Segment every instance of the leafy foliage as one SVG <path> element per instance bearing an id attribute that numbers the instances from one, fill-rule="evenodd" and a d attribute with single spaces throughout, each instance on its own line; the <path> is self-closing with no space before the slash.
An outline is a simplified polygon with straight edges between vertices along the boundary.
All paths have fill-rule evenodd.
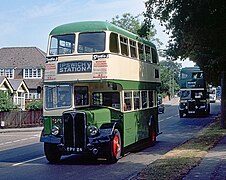
<path id="1" fill-rule="evenodd" d="M 134 16 L 133 16 L 129 13 L 124 13 L 121 18 L 118 14 L 115 18 L 112 18 L 112 22 L 111 23 L 116 25 L 129 31 L 135 34 L 137 34 L 150 40 L 156 42 L 159 47 L 162 44 L 159 39 L 153 37 L 156 35 L 156 31 L 154 27 L 150 21 L 147 22 L 142 24 L 139 19 L 140 15 Z M 162 61 L 160 62 L 161 66 L 161 78 L 162 84 L 160 88 L 160 93 L 165 96 L 166 95 L 172 95 L 179 90 L 178 81 L 179 74 L 181 67 L 181 65 L 172 61 Z M 162 52 L 158 52 L 161 54 L 162 56 Z"/>
<path id="2" fill-rule="evenodd" d="M 140 19 L 141 15 L 134 16 L 129 13 L 124 13 L 121 17 L 118 15 L 117 15 L 113 18 L 112 19 L 111 23 L 117 26 L 127 30 L 135 34 L 139 35 L 139 36 L 147 39 L 156 43 L 158 47 L 159 46 L 163 44 L 162 43 L 159 39 L 154 37 L 156 35 L 156 31 L 153 24 L 149 23 L 150 24 L 141 23 L 139 17 Z"/>
<path id="3" fill-rule="evenodd" d="M 160 89 L 160 93 L 164 95 L 173 95 L 179 90 L 179 86 L 178 81 L 179 73 L 181 66 L 180 64 L 175 63 L 171 61 L 160 61 L 160 65 L 161 83 L 162 83 Z"/>
<path id="4" fill-rule="evenodd" d="M 0 92 L 0 111 L 9 111 L 13 109 L 13 105 L 12 100 L 8 94 L 8 93 L 1 91 Z"/>
<path id="5" fill-rule="evenodd" d="M 179 58 L 183 60 L 189 57 L 192 60 L 198 65 L 206 72 L 209 72 L 206 75 L 209 80 L 217 83 L 218 79 L 213 77 L 218 77 L 221 71 L 225 71 L 226 59 L 226 38 L 225 34 L 226 28 L 226 0 L 220 0 L 216 1 L 212 0 L 185 0 L 181 1 L 177 0 L 150 0 L 146 2 L 146 11 L 145 16 L 146 18 L 146 22 L 150 21 L 154 18 L 159 19 L 163 26 L 165 25 L 168 33 L 171 33 L 171 39 L 168 43 L 167 52 L 168 57 L 175 59 Z"/>
<path id="6" fill-rule="evenodd" d="M 43 107 L 43 101 L 41 100 L 33 100 L 30 102 L 29 103 L 27 107 L 28 110 L 41 110 Z"/>

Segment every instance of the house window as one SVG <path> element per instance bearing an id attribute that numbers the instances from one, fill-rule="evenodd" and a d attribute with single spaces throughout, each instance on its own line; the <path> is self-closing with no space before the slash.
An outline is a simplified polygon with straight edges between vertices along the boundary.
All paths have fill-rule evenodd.
<path id="1" fill-rule="evenodd" d="M 41 95 L 37 93 L 25 93 L 25 99 L 40 99 L 41 97 Z"/>
<path id="2" fill-rule="evenodd" d="M 4 69 L 0 69 L 0 76 L 4 76 Z"/>
<path id="3" fill-rule="evenodd" d="M 14 69 L 0 69 L 0 76 L 5 76 L 10 79 L 13 79 L 14 77 Z"/>
<path id="4" fill-rule="evenodd" d="M 41 79 L 42 77 L 42 69 L 24 69 L 23 78 L 26 79 Z"/>

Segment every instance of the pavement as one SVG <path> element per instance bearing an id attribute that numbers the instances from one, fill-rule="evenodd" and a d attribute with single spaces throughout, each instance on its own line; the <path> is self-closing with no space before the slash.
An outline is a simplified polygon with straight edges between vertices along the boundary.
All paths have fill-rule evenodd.
<path id="1" fill-rule="evenodd" d="M 198 166 L 197 166 L 190 171 L 189 174 L 184 177 L 183 180 L 196 180 L 194 179 L 201 180 L 225 180 L 226 178 L 226 136 L 220 141 L 219 141 L 217 145 L 212 149 L 211 149 Z"/>
<path id="2" fill-rule="evenodd" d="M 217 143 L 215 147 L 210 150 L 200 163 L 199 165 L 190 170 L 190 172 L 182 179 L 185 180 L 196 180 L 194 179 L 201 180 L 226 180 L 226 136 L 225 136 Z M 16 128 L 0 129 L 0 135 L 1 133 L 12 132 L 23 132 L 40 131 L 44 128 L 42 127 L 32 127 L 28 128 Z M 174 98 L 169 101 L 163 103 L 167 106 L 174 105 L 178 105 L 178 98 Z"/>

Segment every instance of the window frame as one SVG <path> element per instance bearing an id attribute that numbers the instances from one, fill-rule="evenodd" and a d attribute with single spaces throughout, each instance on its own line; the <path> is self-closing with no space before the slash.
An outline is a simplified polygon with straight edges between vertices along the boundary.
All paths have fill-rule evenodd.
<path id="1" fill-rule="evenodd" d="M 107 35 L 105 31 L 99 31 L 97 32 L 80 32 L 78 35 L 77 45 L 76 52 L 79 54 L 96 53 L 100 53 L 102 52 L 102 53 L 106 51 L 106 35 Z M 80 44 L 81 35 L 85 35 L 83 34 L 91 34 L 89 35 L 94 34 L 104 34 L 103 41 L 103 49 L 100 51 L 94 51 L 94 49 L 93 47 L 93 51 L 89 51 L 89 52 L 85 50 L 84 49 L 85 48 L 89 49 L 88 48 L 92 49 L 92 47 L 88 47 L 87 45 L 87 47 L 83 45 L 83 46 Z M 82 47 L 83 47 L 83 49 L 82 53 L 79 48 Z"/>
<path id="2" fill-rule="evenodd" d="M 69 34 L 58 35 L 54 35 L 50 37 L 50 41 L 49 46 L 48 54 L 52 56 L 64 55 L 73 54 L 75 51 L 76 38 L 76 34 L 74 33 L 69 33 Z M 67 36 L 68 35 L 68 36 L 71 35 L 75 37 L 70 40 L 74 39 L 72 40 L 74 41 L 70 42 L 71 43 L 71 47 L 70 48 L 65 45 L 66 46 L 61 45 L 60 45 L 60 41 L 62 41 L 63 37 L 61 40 L 59 37 Z M 63 54 L 63 51 L 61 54 L 60 51 L 61 50 L 60 46 L 63 48 L 61 49 L 69 49 L 70 51 L 70 53 L 64 53 L 66 52 L 65 50 Z M 56 40 L 56 47 L 52 47 L 53 38 L 57 39 Z M 51 52 L 52 49 L 56 49 L 56 52 L 52 53 Z M 69 41 L 65 41 L 64 41 L 66 45 L 67 42 L 69 43 Z"/>
<path id="3" fill-rule="evenodd" d="M 124 36 L 120 35 L 119 38 L 120 42 L 119 40 L 120 44 L 120 51 L 121 55 L 125 56 L 129 56 L 129 49 L 128 48 L 129 46 L 128 41 L 129 43 L 129 38 L 128 38 Z M 126 50 L 126 51 L 125 55 L 123 52 L 125 52 L 122 50 Z"/>
<path id="4" fill-rule="evenodd" d="M 15 71 L 15 69 L 11 68 L 0 68 L 0 76 L 4 76 L 8 78 L 9 79 L 14 79 Z"/>
<path id="5" fill-rule="evenodd" d="M 23 78 L 26 79 L 42 79 L 43 75 L 43 69 L 41 68 L 24 68 L 23 71 Z"/>

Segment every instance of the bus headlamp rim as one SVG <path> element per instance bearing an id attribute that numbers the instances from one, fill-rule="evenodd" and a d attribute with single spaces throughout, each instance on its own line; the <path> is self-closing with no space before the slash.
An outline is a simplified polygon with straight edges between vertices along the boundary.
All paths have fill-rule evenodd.
<path id="1" fill-rule="evenodd" d="M 89 135 L 94 136 L 98 133 L 98 128 L 96 126 L 92 125 L 90 126 L 88 126 L 88 131 Z"/>
<path id="2" fill-rule="evenodd" d="M 57 135 L 60 133 L 60 127 L 56 125 L 54 125 L 51 130 L 51 134 L 56 136 Z"/>

